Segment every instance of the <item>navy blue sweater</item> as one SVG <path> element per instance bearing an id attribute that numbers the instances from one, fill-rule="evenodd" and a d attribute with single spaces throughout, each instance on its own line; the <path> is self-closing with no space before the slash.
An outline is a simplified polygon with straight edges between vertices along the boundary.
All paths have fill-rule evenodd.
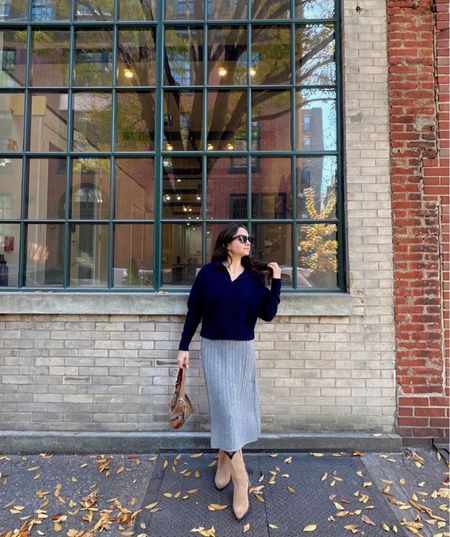
<path id="1" fill-rule="evenodd" d="M 270 291 L 265 285 L 259 275 L 251 269 L 246 269 L 233 282 L 227 269 L 220 261 L 209 263 L 202 267 L 196 277 L 188 299 L 188 310 L 178 350 L 187 350 L 198 325 L 202 320 L 201 336 L 210 339 L 241 340 L 254 340 L 254 328 L 258 317 L 266 321 L 270 321 L 275 317 L 280 299 L 281 279 L 273 278 Z"/>

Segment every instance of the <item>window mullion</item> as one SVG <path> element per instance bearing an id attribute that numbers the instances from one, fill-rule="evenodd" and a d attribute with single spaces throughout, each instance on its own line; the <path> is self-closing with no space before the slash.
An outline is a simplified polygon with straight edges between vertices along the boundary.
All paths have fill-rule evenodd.
<path id="1" fill-rule="evenodd" d="M 163 108 L 163 90 L 162 90 L 164 75 L 164 60 L 163 56 L 164 52 L 164 21 L 165 2 L 161 1 L 157 7 L 156 48 L 156 82 L 155 105 L 155 159 L 154 164 L 155 168 L 154 179 L 154 211 L 155 217 L 154 236 L 153 286 L 157 292 L 161 287 L 162 231 L 161 217 L 162 213 L 162 208 L 161 206 L 163 185 L 162 162 L 162 155 L 163 123 L 164 119 Z"/>

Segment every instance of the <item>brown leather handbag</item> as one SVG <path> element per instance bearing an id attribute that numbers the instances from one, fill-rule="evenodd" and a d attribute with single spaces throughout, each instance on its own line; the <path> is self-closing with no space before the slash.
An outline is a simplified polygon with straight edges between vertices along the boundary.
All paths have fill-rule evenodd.
<path id="1" fill-rule="evenodd" d="M 172 427 L 176 429 L 180 428 L 192 413 L 193 411 L 193 406 L 190 399 L 185 392 L 185 388 L 186 368 L 180 368 L 179 370 L 175 387 L 175 391 L 170 402 L 170 420 Z"/>

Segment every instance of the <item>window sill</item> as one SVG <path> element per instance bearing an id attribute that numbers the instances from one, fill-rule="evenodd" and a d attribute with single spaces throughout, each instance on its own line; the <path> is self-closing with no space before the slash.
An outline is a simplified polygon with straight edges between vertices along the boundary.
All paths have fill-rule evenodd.
<path id="1" fill-rule="evenodd" d="M 5 292 L 0 294 L 0 314 L 97 314 L 134 315 L 138 314 L 149 315 L 185 315 L 187 308 L 187 293 L 158 293 L 154 294 L 142 293 L 68 293 L 60 292 L 56 293 L 40 292 Z M 306 294 L 283 294 L 278 311 L 278 316 L 350 316 L 352 312 L 352 296 L 346 293 L 310 293 Z"/>

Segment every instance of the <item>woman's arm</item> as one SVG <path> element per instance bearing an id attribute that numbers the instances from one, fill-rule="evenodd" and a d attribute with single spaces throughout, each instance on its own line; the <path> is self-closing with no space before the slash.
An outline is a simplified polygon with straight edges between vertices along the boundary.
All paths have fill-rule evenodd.
<path id="1" fill-rule="evenodd" d="M 203 269 L 201 269 L 195 279 L 191 289 L 187 304 L 188 309 L 179 346 L 179 350 L 188 351 L 191 340 L 194 335 L 201 320 L 203 307 L 204 293 L 204 274 Z"/>
<path id="2" fill-rule="evenodd" d="M 277 312 L 277 308 L 280 301 L 281 281 L 281 269 L 276 262 L 272 262 L 267 265 L 272 269 L 272 281 L 270 290 L 265 287 L 265 294 L 262 307 L 259 316 L 262 320 L 269 322 L 274 318 Z"/>

